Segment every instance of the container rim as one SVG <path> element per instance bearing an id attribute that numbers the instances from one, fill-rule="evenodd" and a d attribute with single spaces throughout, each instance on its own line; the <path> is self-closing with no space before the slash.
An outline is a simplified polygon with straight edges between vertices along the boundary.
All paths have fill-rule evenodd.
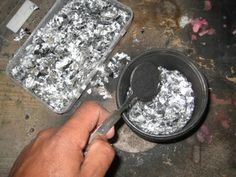
<path id="1" fill-rule="evenodd" d="M 196 65 L 183 54 L 175 49 L 152 48 L 140 54 L 133 59 L 125 68 L 120 75 L 116 90 L 116 102 L 118 109 L 121 105 L 121 101 L 119 97 L 120 93 L 121 82 L 128 68 L 141 57 L 149 54 L 156 53 L 160 53 L 174 54 L 182 57 L 177 57 L 188 64 L 195 73 L 202 84 L 203 88 L 204 99 L 201 104 L 201 108 L 198 113 L 199 119 L 193 120 L 193 121 L 190 126 L 186 129 L 182 129 L 176 132 L 172 133 L 168 135 L 153 135 L 146 133 L 135 126 L 134 125 L 127 117 L 126 113 L 123 113 L 122 116 L 123 119 L 134 132 L 141 137 L 150 141 L 162 143 L 169 143 L 178 141 L 185 138 L 195 132 L 195 131 L 203 121 L 203 115 L 205 114 L 207 105 L 208 105 L 208 95 L 209 97 L 208 89 L 208 85 L 205 77 L 199 70 Z"/>
<path id="2" fill-rule="evenodd" d="M 59 111 L 52 107 L 45 101 L 43 100 L 29 89 L 24 87 L 22 83 L 14 78 L 12 77 L 11 72 L 12 67 L 14 67 L 17 63 L 21 57 L 19 56 L 23 54 L 26 47 L 30 44 L 32 39 L 39 29 L 43 27 L 52 19 L 54 15 L 58 13 L 68 2 L 67 0 L 56 0 L 52 6 L 41 20 L 37 26 L 35 28 L 31 34 L 24 43 L 15 53 L 13 57 L 9 61 L 6 67 L 6 71 L 5 72 L 8 77 L 17 85 L 23 88 L 26 92 L 30 94 L 49 109 L 50 110 L 58 114 L 63 114 L 69 112 L 78 101 L 84 92 L 84 91 L 81 87 L 80 90 L 79 96 L 71 101 L 70 104 L 63 109 Z M 113 4 L 115 6 L 122 9 L 127 12 L 131 14 L 128 20 L 123 27 L 119 33 L 113 40 L 110 44 L 110 45 L 107 49 L 103 54 L 100 60 L 97 64 L 97 67 L 103 65 L 105 61 L 109 56 L 122 37 L 124 36 L 132 22 L 134 14 L 131 8 L 124 4 L 116 0 L 110 0 L 109 2 Z M 83 83 L 82 84 L 86 85 L 86 88 L 88 86 L 90 81 L 94 78 L 98 70 L 94 69 L 87 77 L 88 79 Z"/>

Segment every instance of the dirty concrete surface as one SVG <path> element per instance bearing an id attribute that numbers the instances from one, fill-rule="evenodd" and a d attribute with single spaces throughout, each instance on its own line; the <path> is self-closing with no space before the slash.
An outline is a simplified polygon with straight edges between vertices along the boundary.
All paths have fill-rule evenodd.
<path id="1" fill-rule="evenodd" d="M 236 2 L 228 0 L 212 1 L 212 9 L 208 11 L 203 11 L 204 1 L 186 0 L 122 0 L 122 2 L 132 8 L 134 15 L 133 21 L 128 31 L 113 52 L 125 52 L 133 58 L 145 50 L 152 48 L 173 48 L 185 53 L 199 68 L 206 76 L 209 86 L 210 100 L 206 115 L 206 120 L 198 131 L 190 137 L 180 142 L 172 144 L 157 144 L 147 142 L 138 137 L 125 125 L 121 121 L 118 127 L 118 135 L 115 144 L 117 155 L 107 175 L 119 177 L 123 176 L 178 177 L 232 177 L 236 176 L 236 61 L 236 36 L 231 33 L 236 27 Z M 4 26 L 24 1 L 22 0 L 1 0 L 0 5 L 0 17 L 1 21 L 0 34 L 0 177 L 6 177 L 12 164 L 22 148 L 34 138 L 41 129 L 62 125 L 78 106 L 78 104 L 69 112 L 63 115 L 58 115 L 50 111 L 41 103 L 6 76 L 5 69 L 8 62 L 27 37 L 18 42 L 13 40 L 14 34 Z M 179 26 L 178 19 L 184 15 L 191 17 L 204 17 L 217 33 L 213 35 L 205 35 L 192 42 L 191 37 L 192 32 L 189 24 L 184 29 Z M 54 2 L 53 0 L 33 0 L 40 8 L 28 20 L 23 27 L 33 30 L 50 8 Z M 95 95 L 84 94 L 80 100 L 97 99 L 109 110 L 116 108 L 115 99 L 103 100 Z M 114 97 L 117 79 L 108 84 L 108 89 Z"/>

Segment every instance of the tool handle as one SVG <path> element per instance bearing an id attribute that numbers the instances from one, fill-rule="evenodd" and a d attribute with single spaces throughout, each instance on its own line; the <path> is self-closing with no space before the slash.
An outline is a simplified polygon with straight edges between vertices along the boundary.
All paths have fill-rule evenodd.
<path id="1" fill-rule="evenodd" d="M 102 124 L 98 127 L 90 137 L 89 142 L 89 143 L 98 135 L 102 135 L 107 133 L 115 124 L 120 119 L 121 115 L 120 111 L 115 110 Z"/>
<path id="2" fill-rule="evenodd" d="M 98 135 L 103 135 L 107 133 L 118 121 L 120 119 L 121 115 L 128 107 L 130 103 L 132 104 L 138 99 L 133 95 L 131 95 L 119 109 L 112 112 L 112 114 L 103 122 L 102 123 L 91 135 L 89 141 L 89 145 L 93 139 Z"/>

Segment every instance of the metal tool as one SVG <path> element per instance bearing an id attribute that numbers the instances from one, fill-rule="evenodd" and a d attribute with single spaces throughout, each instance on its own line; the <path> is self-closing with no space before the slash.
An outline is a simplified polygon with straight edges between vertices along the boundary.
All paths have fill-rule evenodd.
<path id="1" fill-rule="evenodd" d="M 118 121 L 121 117 L 121 114 L 130 106 L 128 105 L 132 105 L 138 100 L 140 100 L 146 102 L 151 101 L 158 91 L 159 75 L 159 73 L 155 65 L 152 64 L 148 62 L 146 62 L 137 66 L 132 72 L 130 79 L 130 85 L 133 92 L 133 94 L 129 96 L 122 106 L 117 110 L 113 111 L 111 115 L 97 128 L 91 136 L 89 142 L 90 142 L 98 135 L 102 135 L 107 133 Z"/>

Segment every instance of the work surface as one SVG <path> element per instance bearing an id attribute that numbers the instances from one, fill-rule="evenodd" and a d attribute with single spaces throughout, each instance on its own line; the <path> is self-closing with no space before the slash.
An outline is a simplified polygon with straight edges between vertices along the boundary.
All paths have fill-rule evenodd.
<path id="1" fill-rule="evenodd" d="M 145 141 L 138 137 L 125 125 L 121 122 L 118 128 L 118 134 L 115 144 L 117 155 L 107 176 L 141 176 L 196 177 L 236 177 L 236 61 L 236 36 L 232 34 L 236 26 L 236 3 L 230 0 L 212 1 L 213 8 L 207 12 L 203 10 L 204 4 L 203 0 L 198 1 L 192 0 L 122 0 L 122 2 L 132 8 L 134 15 L 133 21 L 128 31 L 113 52 L 125 52 L 133 58 L 143 51 L 152 48 L 173 48 L 185 53 L 199 68 L 205 75 L 209 83 L 210 101 L 205 121 L 201 128 L 193 135 L 187 139 L 174 144 L 156 144 Z M 54 113 L 7 77 L 5 71 L 6 65 L 28 36 L 17 42 L 13 40 L 15 36 L 12 32 L 6 29 L 5 24 L 21 5 L 23 1 L 13 0 L 2 0 L 0 4 L 0 19 L 2 23 L 0 29 L 0 177 L 6 177 L 12 164 L 22 148 L 34 138 L 41 129 L 62 125 L 70 116 L 78 105 L 68 113 L 60 115 Z M 192 17 L 204 17 L 215 31 L 212 35 L 205 35 L 194 40 L 193 33 L 190 24 L 181 29 L 178 19 L 185 15 Z M 23 26 L 32 31 L 37 25 L 47 12 L 54 2 L 53 0 L 33 0 L 39 7 Z M 80 100 L 96 99 L 109 110 L 115 109 L 115 87 L 118 79 L 114 79 L 106 86 L 114 98 L 104 100 L 96 94 L 90 94 L 85 93 Z"/>

